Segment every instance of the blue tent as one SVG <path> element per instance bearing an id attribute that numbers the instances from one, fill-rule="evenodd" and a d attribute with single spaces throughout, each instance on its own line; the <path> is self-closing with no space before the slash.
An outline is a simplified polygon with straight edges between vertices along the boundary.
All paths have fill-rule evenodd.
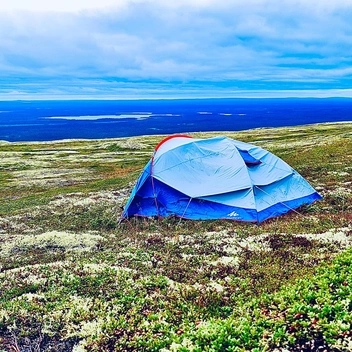
<path id="1" fill-rule="evenodd" d="M 282 160 L 271 153 L 257 146 L 223 137 L 219 137 L 207 139 L 197 139 L 181 135 L 177 135 L 166 138 L 158 144 L 151 159 L 145 167 L 132 192 L 123 212 L 123 218 L 134 216 L 156 216 L 160 217 L 175 216 L 188 219 L 200 220 L 217 219 L 230 219 L 239 221 L 260 222 L 269 218 L 281 215 L 304 204 L 309 204 L 322 197 L 308 183 L 303 177 Z"/>

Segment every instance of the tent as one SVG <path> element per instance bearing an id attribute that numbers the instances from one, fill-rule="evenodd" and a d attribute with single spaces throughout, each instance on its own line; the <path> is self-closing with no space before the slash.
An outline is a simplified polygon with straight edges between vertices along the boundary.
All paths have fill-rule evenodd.
<path id="1" fill-rule="evenodd" d="M 160 217 L 174 216 L 189 219 L 199 220 L 218 219 L 230 219 L 239 221 L 260 222 L 272 217 L 279 216 L 304 204 L 310 204 L 321 197 L 309 183 L 298 173 L 286 163 L 271 153 L 254 145 L 238 141 L 225 137 L 218 137 L 207 139 L 196 139 L 186 135 L 176 135 L 166 138 L 158 144 L 151 159 L 145 167 L 135 186 L 121 216 L 125 218 L 133 216 Z"/>

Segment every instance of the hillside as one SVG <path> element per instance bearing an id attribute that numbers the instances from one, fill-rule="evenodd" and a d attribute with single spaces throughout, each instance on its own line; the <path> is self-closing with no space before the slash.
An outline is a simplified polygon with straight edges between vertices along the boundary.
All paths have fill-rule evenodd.
<path id="1" fill-rule="evenodd" d="M 352 123 L 339 123 L 221 133 L 229 137 L 258 145 L 276 154 L 298 171 L 322 194 L 323 200 L 258 225 L 225 221 L 188 221 L 176 219 L 133 219 L 118 223 L 121 211 L 136 180 L 163 135 L 99 140 L 71 140 L 35 143 L 0 143 L 0 351 L 244 351 L 248 350 L 259 351 L 352 351 Z M 196 133 L 192 136 L 204 138 L 219 135 L 214 133 Z"/>

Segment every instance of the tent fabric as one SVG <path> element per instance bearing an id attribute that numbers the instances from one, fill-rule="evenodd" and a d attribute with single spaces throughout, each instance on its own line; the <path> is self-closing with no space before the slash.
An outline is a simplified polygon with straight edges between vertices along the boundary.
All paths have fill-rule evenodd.
<path id="1" fill-rule="evenodd" d="M 309 204 L 322 198 L 307 181 L 285 162 L 271 153 L 259 147 L 225 137 L 219 137 L 207 139 L 197 139 L 186 136 L 178 135 L 169 137 L 159 143 L 152 158 L 145 167 L 132 192 L 123 212 L 123 217 L 140 216 L 156 216 L 160 217 L 175 216 L 183 218 L 198 220 L 219 219 L 230 219 L 240 221 L 260 222 L 272 217 L 279 216 L 304 204 Z"/>

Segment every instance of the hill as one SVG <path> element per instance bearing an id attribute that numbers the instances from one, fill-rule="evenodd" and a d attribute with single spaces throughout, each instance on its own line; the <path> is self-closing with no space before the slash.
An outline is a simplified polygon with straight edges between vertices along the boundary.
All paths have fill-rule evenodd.
<path id="1" fill-rule="evenodd" d="M 117 224 L 121 209 L 142 169 L 151 156 L 153 148 L 164 136 L 151 136 L 98 140 L 71 140 L 36 143 L 0 143 L 0 350 L 9 351 L 204 351 L 270 351 L 318 351 L 323 350 L 352 351 L 352 152 L 352 122 L 254 130 L 221 134 L 261 146 L 282 158 L 306 178 L 324 196 L 323 200 L 278 218 L 257 225 L 227 221 L 202 221 L 134 219 Z M 195 133 L 196 137 L 211 137 L 216 133 Z"/>

